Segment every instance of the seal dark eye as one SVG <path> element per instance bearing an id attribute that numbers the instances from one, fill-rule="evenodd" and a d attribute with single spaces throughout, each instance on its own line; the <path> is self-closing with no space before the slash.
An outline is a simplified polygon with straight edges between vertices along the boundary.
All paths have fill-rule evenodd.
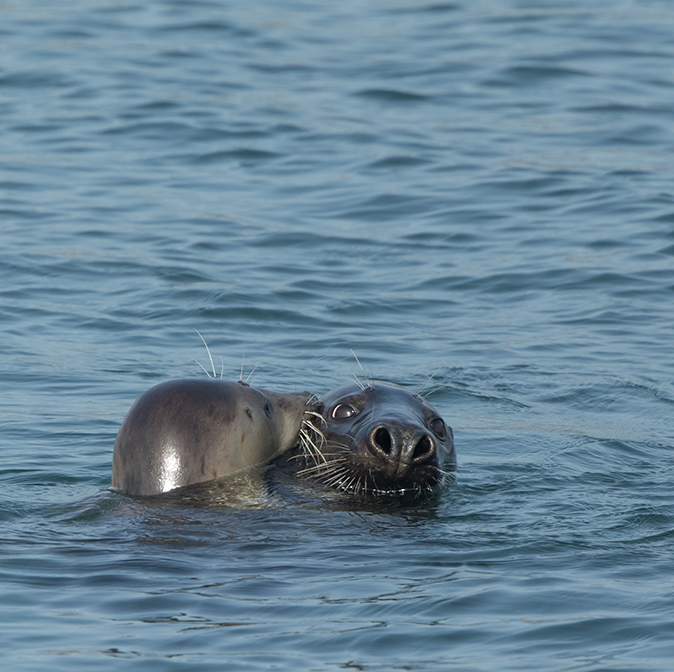
<path id="1" fill-rule="evenodd" d="M 348 404 L 339 404 L 335 407 L 334 407 L 331 413 L 332 418 L 339 420 L 343 419 L 347 419 L 353 416 L 357 413 L 356 409 Z"/>
<path id="2" fill-rule="evenodd" d="M 269 401 L 267 400 L 266 399 L 264 406 L 264 411 L 268 418 L 271 418 L 273 414 L 273 409 Z"/>
<path id="3" fill-rule="evenodd" d="M 439 438 L 444 439 L 446 431 L 444 421 L 438 417 L 430 422 L 430 428 Z"/>

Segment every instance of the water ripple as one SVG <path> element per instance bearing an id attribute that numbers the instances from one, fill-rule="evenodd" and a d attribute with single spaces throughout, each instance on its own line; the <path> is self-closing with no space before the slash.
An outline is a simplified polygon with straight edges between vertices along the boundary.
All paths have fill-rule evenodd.
<path id="1" fill-rule="evenodd" d="M 0 80 L 0 323 L 3 332 L 0 477 L 3 484 L 0 612 L 2 649 L 11 670 L 175 666 L 197 669 L 539 670 L 670 669 L 672 592 L 668 579 L 674 539 L 671 319 L 674 198 L 671 194 L 671 38 L 674 14 L 663 2 L 546 5 L 503 2 L 258 3 L 254 6 L 206 0 L 146 4 L 97 2 L 15 3 L 3 8 Z M 324 391 L 352 378 L 354 350 L 368 375 L 425 391 L 454 429 L 459 459 L 457 480 L 426 501 L 387 506 L 345 499 L 274 466 L 252 487 L 240 483 L 142 502 L 109 491 L 111 451 L 119 423 L 135 398 L 153 384 L 171 378 L 199 376 L 205 350 L 194 329 L 204 335 L 225 376 L 274 389 Z"/>

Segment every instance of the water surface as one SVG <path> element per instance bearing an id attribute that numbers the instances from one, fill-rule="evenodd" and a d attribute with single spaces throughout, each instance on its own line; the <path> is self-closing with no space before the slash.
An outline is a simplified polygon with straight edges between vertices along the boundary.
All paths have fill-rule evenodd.
<path id="1" fill-rule="evenodd" d="M 0 5 L 0 480 L 0 647 L 11 670 L 388 670 L 543 671 L 671 670 L 674 653 L 673 359 L 674 197 L 672 191 L 674 8 L 662 0 L 580 2 L 328 2 L 96 1 L 59 3 L 30 0 Z M 195 329 L 205 336 L 226 379 L 252 374 L 252 383 L 273 389 L 327 391 L 358 373 L 353 350 L 369 375 L 419 389 L 433 374 L 431 400 L 455 430 L 459 467 L 456 481 L 426 501 L 395 507 L 339 499 L 272 467 L 261 490 L 234 487 L 208 506 L 177 499 L 137 501 L 108 490 L 113 440 L 127 408 L 145 389 L 166 379 L 205 376 L 194 360 L 209 361 Z"/>

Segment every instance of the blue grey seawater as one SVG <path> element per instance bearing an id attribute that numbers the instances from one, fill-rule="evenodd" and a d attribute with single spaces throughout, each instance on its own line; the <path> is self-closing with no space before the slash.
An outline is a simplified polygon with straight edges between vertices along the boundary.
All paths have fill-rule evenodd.
<path id="1" fill-rule="evenodd" d="M 464 1 L 391 0 L 239 3 L 211 0 L 28 0 L 0 3 L 0 482 L 0 651 L 8 670 L 261 670 L 588 671 L 674 669 L 674 365 L 674 115 L 674 6 L 666 0 Z M 118 426 L 132 401 L 157 381 L 204 375 L 192 358 L 208 361 L 195 329 L 205 336 L 226 379 L 238 379 L 243 355 L 252 383 L 274 389 L 326 391 L 358 372 L 352 349 L 369 375 L 419 389 L 422 384 L 455 432 L 459 466 L 456 481 L 425 503 L 391 508 L 333 499 L 272 469 L 265 492 L 240 488 L 209 508 L 168 500 L 142 503 L 108 491 L 112 448 Z"/>

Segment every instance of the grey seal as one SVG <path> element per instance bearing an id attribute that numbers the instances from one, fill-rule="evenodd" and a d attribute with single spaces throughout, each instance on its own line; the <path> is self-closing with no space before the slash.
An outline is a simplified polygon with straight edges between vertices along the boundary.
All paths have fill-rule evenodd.
<path id="1" fill-rule="evenodd" d="M 202 380 L 176 380 L 160 384 L 145 392 L 130 408 L 119 430 L 113 452 L 112 487 L 130 495 L 151 495 L 237 473 L 253 466 L 268 462 L 298 444 L 300 431 L 307 404 L 314 396 L 307 392 L 281 394 L 253 387 L 241 382 L 229 382 L 217 379 Z"/>
<path id="2" fill-rule="evenodd" d="M 304 468 L 298 471 L 298 475 L 314 478 L 336 489 L 358 494 L 393 495 L 408 493 L 420 494 L 434 489 L 456 466 L 453 432 L 437 411 L 426 399 L 399 386 L 388 383 L 368 382 L 367 384 L 353 383 L 338 388 L 320 397 L 303 429 L 300 453 L 304 460 Z"/>

